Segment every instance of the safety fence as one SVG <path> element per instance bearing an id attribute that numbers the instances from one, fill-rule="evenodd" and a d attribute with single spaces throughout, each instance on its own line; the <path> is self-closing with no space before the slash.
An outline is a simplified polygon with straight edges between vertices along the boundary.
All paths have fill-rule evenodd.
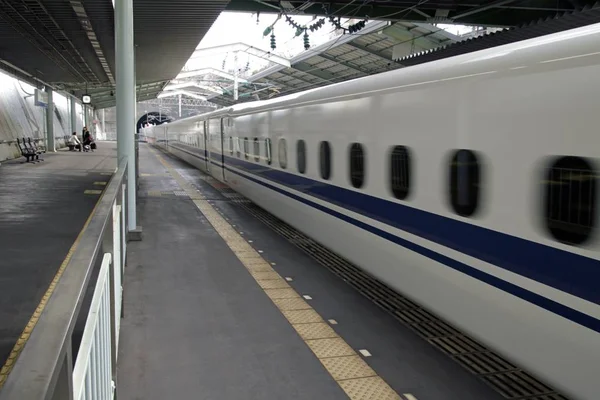
<path id="1" fill-rule="evenodd" d="M 19 339 L 25 343 L 0 391 L 0 400 L 26 399 L 31 400 L 110 400 L 114 398 L 117 384 L 117 363 L 120 323 L 123 311 L 123 290 L 122 285 L 126 251 L 126 238 L 125 229 L 127 225 L 126 192 L 129 188 L 127 180 L 127 161 L 123 158 L 78 238 L 70 259 L 52 284 L 54 289 L 49 295 L 45 307 L 41 311 L 33 329 Z M 76 359 L 73 364 L 73 333 L 89 286 L 94 288 L 92 299 L 85 320 L 85 326 Z M 94 282 L 91 279 L 99 263 L 99 271 Z"/>

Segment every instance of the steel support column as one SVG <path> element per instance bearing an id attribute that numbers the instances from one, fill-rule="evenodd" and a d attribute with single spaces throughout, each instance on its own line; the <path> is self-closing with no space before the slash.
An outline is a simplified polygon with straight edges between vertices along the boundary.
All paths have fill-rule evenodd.
<path id="1" fill-rule="evenodd" d="M 70 97 L 69 102 L 70 100 L 70 116 L 71 122 L 70 120 L 71 126 L 71 130 L 70 134 L 72 134 L 72 132 L 76 132 L 78 131 L 77 126 L 77 106 L 76 108 L 77 103 L 73 97 Z"/>
<path id="2" fill-rule="evenodd" d="M 105 109 L 102 109 L 101 112 L 101 129 L 104 136 L 106 138 L 105 118 Z"/>
<path id="3" fill-rule="evenodd" d="M 55 147 L 54 130 L 53 122 L 54 118 L 53 90 L 49 87 L 46 87 L 46 91 L 48 95 L 48 101 L 46 113 L 46 147 L 47 151 L 55 152 L 56 151 Z"/>
<path id="4" fill-rule="evenodd" d="M 115 0 L 115 5 L 116 87 L 117 123 L 117 150 L 118 158 L 126 157 L 128 161 L 128 179 L 127 192 L 128 232 L 137 232 L 136 208 L 135 145 L 135 94 L 133 90 L 134 86 L 134 49 L 133 8 L 132 0 Z"/>

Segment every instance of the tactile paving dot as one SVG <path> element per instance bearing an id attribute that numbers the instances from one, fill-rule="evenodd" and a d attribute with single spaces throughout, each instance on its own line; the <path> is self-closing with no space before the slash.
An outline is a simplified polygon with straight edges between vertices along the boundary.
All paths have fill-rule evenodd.
<path id="1" fill-rule="evenodd" d="M 318 323 L 303 324 L 293 325 L 293 326 L 304 340 L 317 339 L 330 338 L 334 338 L 338 336 L 333 329 L 327 324 L 323 322 Z"/>
<path id="2" fill-rule="evenodd" d="M 351 379 L 340 381 L 338 383 L 346 393 L 352 400 L 401 400 L 402 398 L 388 385 L 379 376 L 374 376 L 374 377 Z"/>
<path id="3" fill-rule="evenodd" d="M 357 355 L 354 356 L 350 356 L 319 359 L 332 376 L 336 381 L 343 380 L 376 376 L 376 373 Z M 302 324 L 297 326 L 303 326 Z"/>
<path id="4" fill-rule="evenodd" d="M 311 309 L 305 309 L 301 310 L 281 310 L 284 315 L 288 320 L 292 324 L 301 324 L 308 323 L 323 322 L 323 321 L 319 314 L 315 310 Z"/>
<path id="5" fill-rule="evenodd" d="M 328 338 L 326 339 L 307 340 L 306 342 L 308 345 L 318 358 L 322 358 L 335 357 L 355 355 L 356 354 L 352 348 L 341 338 Z"/>
<path id="6" fill-rule="evenodd" d="M 289 286 L 285 280 L 281 279 L 272 279 L 270 280 L 256 280 L 257 283 L 264 289 L 274 289 L 289 288 Z"/>
<path id="7" fill-rule="evenodd" d="M 258 280 L 268 280 L 281 279 L 280 275 L 277 272 L 273 271 L 268 272 L 264 271 L 252 271 L 250 272 L 253 277 Z"/>
<path id="8" fill-rule="evenodd" d="M 302 310 L 311 309 L 313 308 L 301 298 L 281 299 L 274 299 L 272 300 L 279 309 L 287 311 L 296 310 Z"/>
<path id="9" fill-rule="evenodd" d="M 300 297 L 299 296 L 295 290 L 290 288 L 284 288 L 282 289 L 265 289 L 265 293 L 272 299 L 294 298 Z"/>

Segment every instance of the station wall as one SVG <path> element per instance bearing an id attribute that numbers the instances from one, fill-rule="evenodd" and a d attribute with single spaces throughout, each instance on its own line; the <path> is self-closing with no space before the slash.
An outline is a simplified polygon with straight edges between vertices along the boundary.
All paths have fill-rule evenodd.
<path id="1" fill-rule="evenodd" d="M 46 139 L 46 108 L 34 106 L 34 87 L 0 71 L 0 161 L 21 156 L 16 143 L 16 139 L 26 137 Z M 62 137 L 71 134 L 70 104 L 66 97 L 54 91 L 53 96 L 54 106 L 54 134 L 57 148 L 65 146 Z M 80 135 L 83 127 L 83 113 L 82 106 L 78 103 L 76 108 L 77 112 L 77 131 Z"/>

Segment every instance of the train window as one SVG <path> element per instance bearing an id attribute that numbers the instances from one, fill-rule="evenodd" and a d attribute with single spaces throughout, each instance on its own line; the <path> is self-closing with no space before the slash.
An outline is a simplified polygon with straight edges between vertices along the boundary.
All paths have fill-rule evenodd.
<path id="1" fill-rule="evenodd" d="M 321 177 L 326 180 L 330 179 L 331 175 L 331 148 L 329 142 L 325 141 L 320 143 L 320 169 Z"/>
<path id="2" fill-rule="evenodd" d="M 247 160 L 249 157 L 249 140 L 246 136 L 246 138 L 244 138 L 244 156 Z"/>
<path id="3" fill-rule="evenodd" d="M 286 140 L 282 138 L 282 139 L 279 140 L 278 148 L 279 158 L 279 163 L 282 169 L 288 168 L 287 167 L 287 151 Z"/>
<path id="4" fill-rule="evenodd" d="M 254 138 L 254 158 L 256 162 L 259 162 L 260 160 L 260 145 L 259 140 L 258 138 Z"/>
<path id="5" fill-rule="evenodd" d="M 265 143 L 265 151 L 267 164 L 269 164 L 269 166 L 272 162 L 272 149 L 271 140 L 270 138 L 266 138 Z"/>
<path id="6" fill-rule="evenodd" d="M 365 159 L 364 150 L 362 145 L 358 143 L 353 143 L 350 147 L 350 178 L 352 186 L 356 188 L 360 188 L 364 185 L 365 167 Z"/>
<path id="7" fill-rule="evenodd" d="M 462 149 L 454 152 L 450 165 L 449 190 L 451 204 L 454 210 L 457 214 L 465 217 L 472 216 L 477 209 L 479 201 L 480 173 L 480 165 L 474 152 L 468 150 Z"/>
<path id="8" fill-rule="evenodd" d="M 234 144 L 233 139 L 234 139 L 233 137 L 229 137 L 229 146 L 230 154 L 233 155 L 234 151 Z"/>
<path id="9" fill-rule="evenodd" d="M 298 140 L 297 143 L 297 168 L 300 173 L 304 174 L 306 170 L 306 148 L 305 141 L 303 140 Z"/>
<path id="10" fill-rule="evenodd" d="M 591 235 L 593 230 L 596 216 L 596 174 L 590 162 L 582 158 L 571 156 L 565 156 L 557 159 L 553 162 L 547 173 L 545 184 L 545 191 L 546 213 L 545 218 L 547 228 L 555 239 L 566 244 L 576 245 L 584 243 Z"/>
<path id="11" fill-rule="evenodd" d="M 408 197 L 410 189 L 410 154 L 408 148 L 404 146 L 395 146 L 392 150 L 390 159 L 391 165 L 390 164 L 391 176 L 391 190 L 393 194 L 397 199 L 404 200 Z"/>
<path id="12" fill-rule="evenodd" d="M 235 137 L 234 144 L 234 149 L 235 147 L 237 157 L 240 158 L 241 156 L 241 149 L 239 137 Z"/>

